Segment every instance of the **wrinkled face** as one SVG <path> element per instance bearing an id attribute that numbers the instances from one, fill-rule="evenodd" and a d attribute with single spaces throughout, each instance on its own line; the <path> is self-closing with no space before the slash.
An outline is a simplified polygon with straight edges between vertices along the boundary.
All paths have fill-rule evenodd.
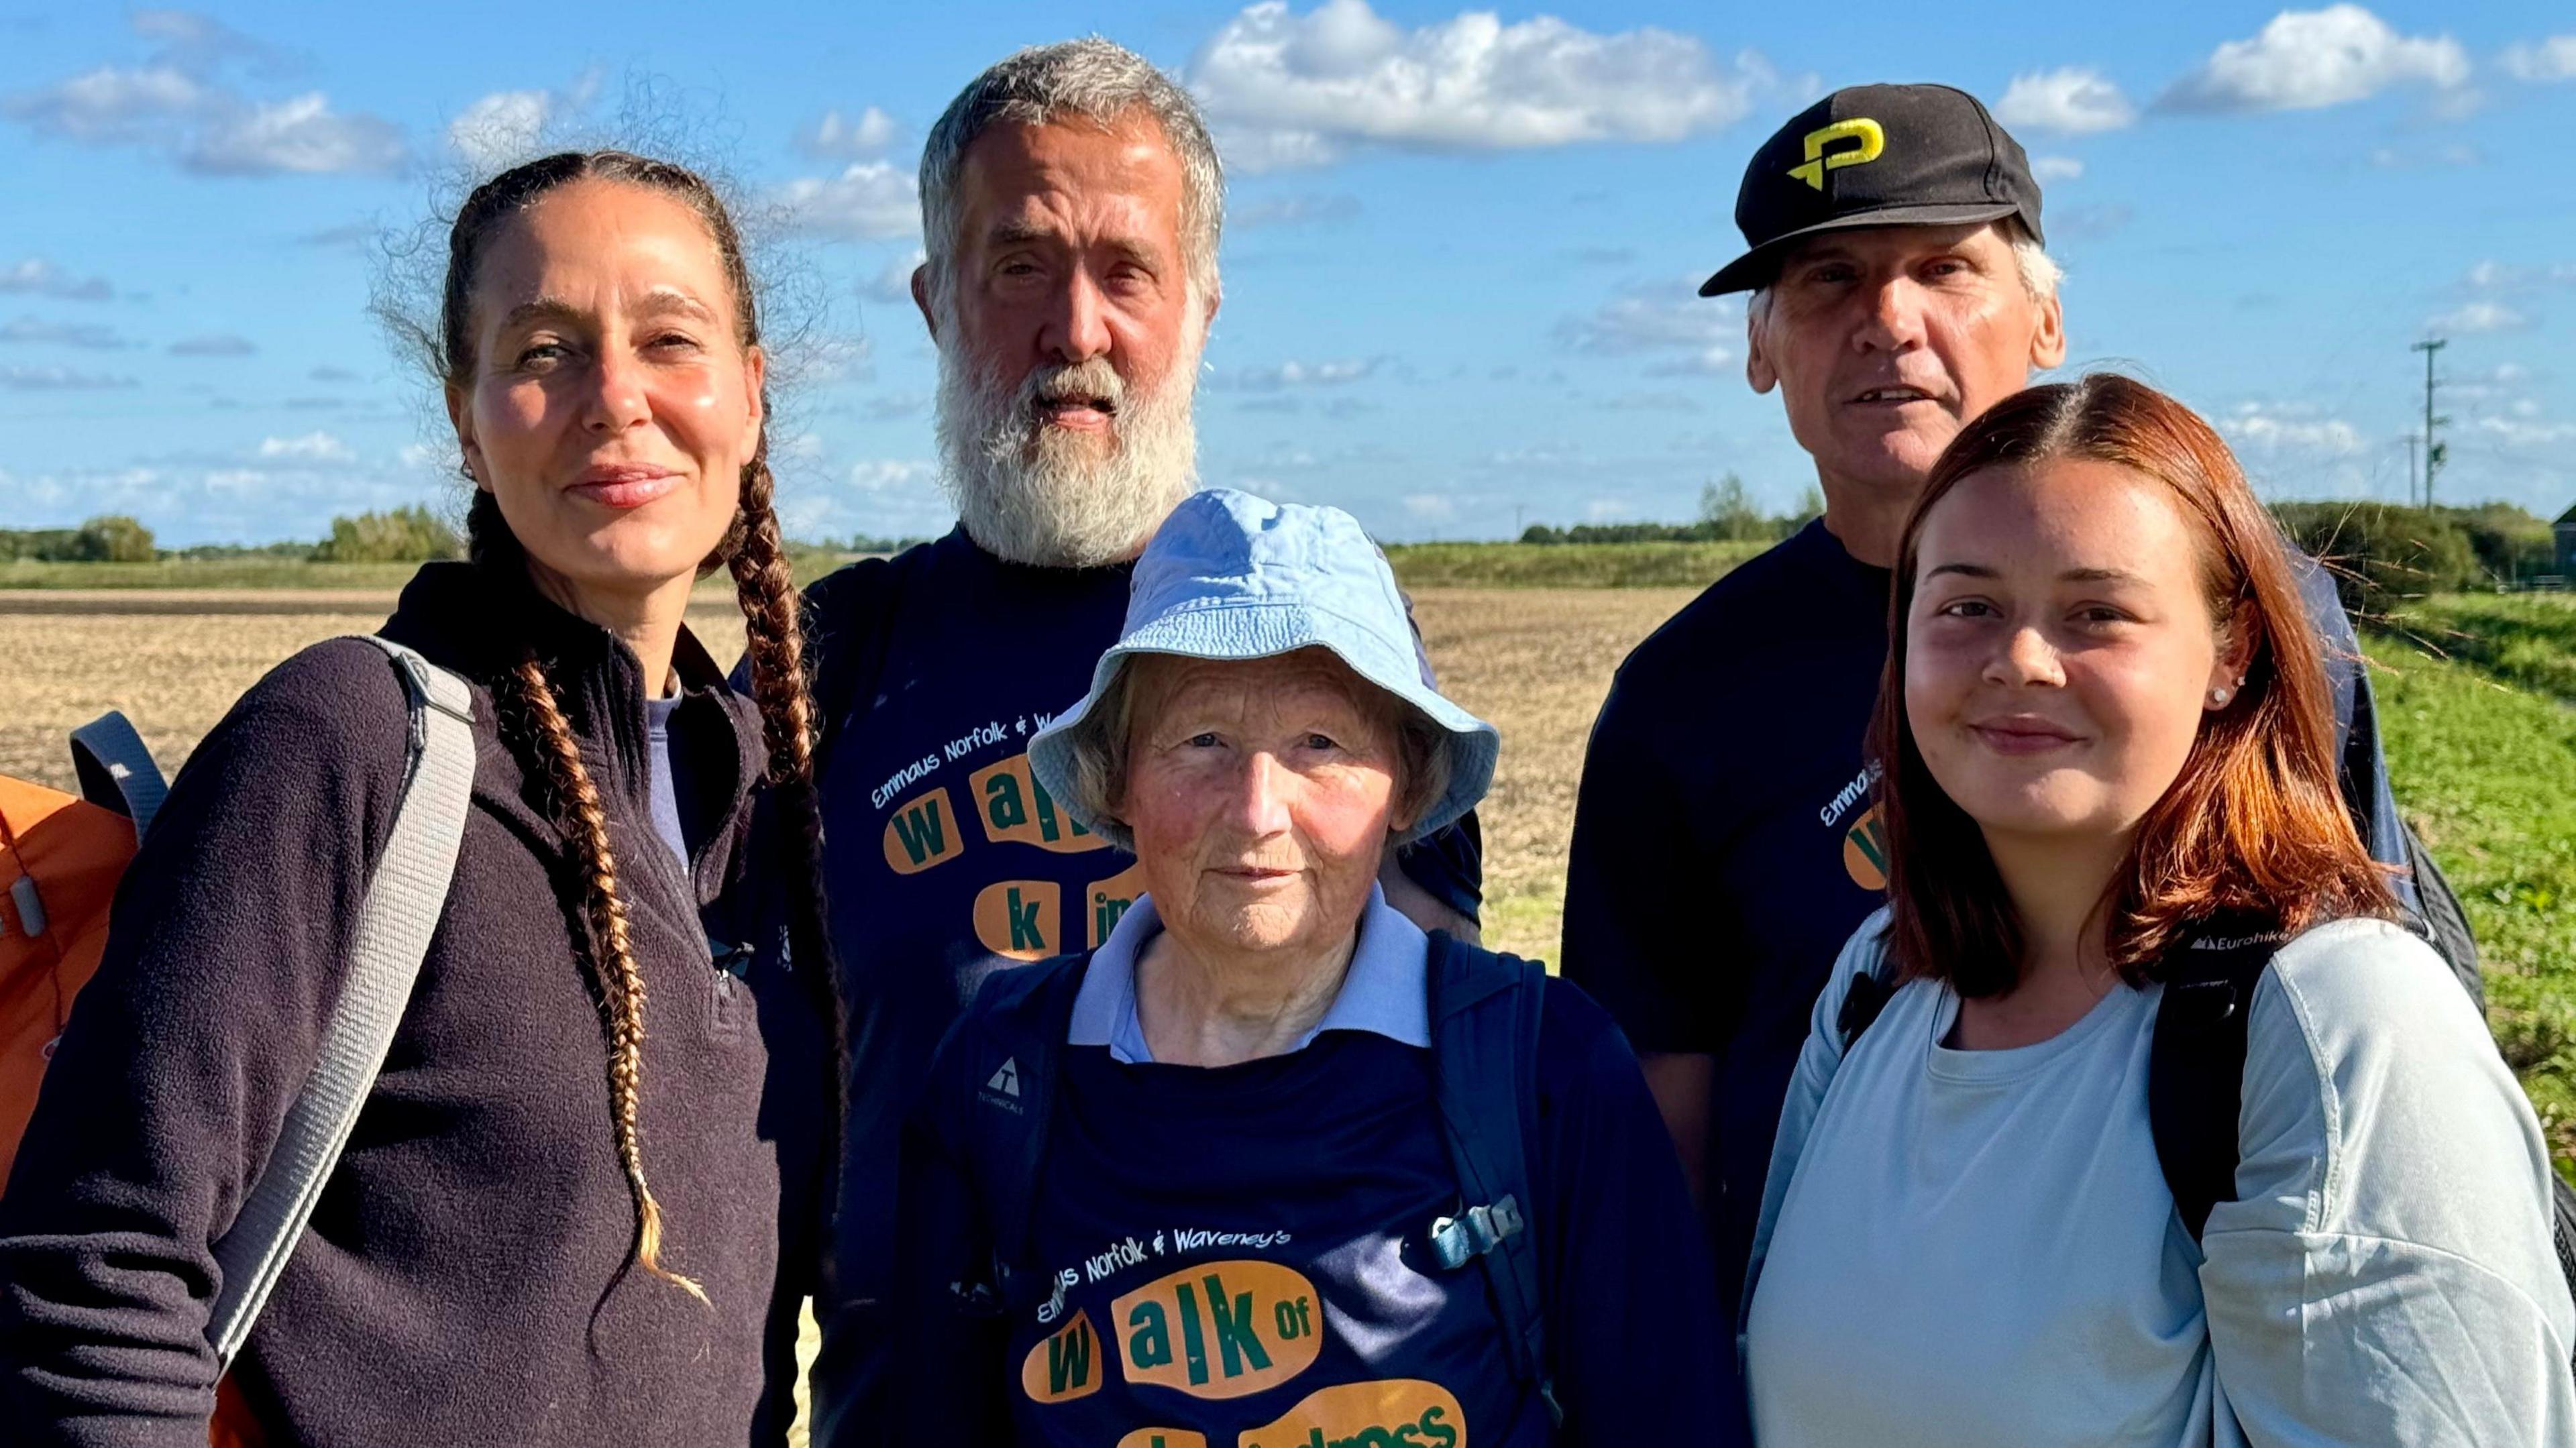
<path id="1" fill-rule="evenodd" d="M 1392 830 L 1398 829 L 1398 731 L 1390 704 L 1328 652 L 1311 648 L 1271 659 L 1215 662 L 1164 656 L 1138 656 L 1125 792 L 1112 808 L 1131 827 L 1146 885 L 1166 926 L 1181 943 L 1223 956 L 1262 951 L 1317 952 L 1345 942 L 1355 933 Z"/>
<path id="2" fill-rule="evenodd" d="M 1821 235 L 1792 250 L 1769 294 L 1768 314 L 1751 322 L 1748 377 L 1757 392 L 1780 390 L 1793 433 L 1825 477 L 1900 492 L 1917 490 L 1942 450 L 1967 422 L 2026 384 L 2031 370 L 2061 363 L 2064 344 L 2057 301 L 2033 299 L 2021 279 L 2010 242 L 1992 222 L 1960 227 L 1899 226 L 1855 229 Z"/>
<path id="3" fill-rule="evenodd" d="M 1905 700 L 1909 729 L 1934 779 L 1989 835 L 2113 837 L 2133 829 L 2179 775 L 2218 687 L 2235 688 L 2243 653 L 2222 639 L 2205 597 L 2200 543 L 2164 485 L 2115 464 L 2056 458 L 2025 467 L 1987 469 L 1960 481 L 1927 514 L 1919 542 L 1916 592 L 1908 612 Z"/>
<path id="4" fill-rule="evenodd" d="M 1158 123 L 1144 116 L 1107 130 L 1084 123 L 994 126 L 968 147 L 959 183 L 959 218 L 947 306 L 939 306 L 926 269 L 914 283 L 940 350 L 939 430 L 947 483 L 971 536 L 1002 556 L 1044 566 L 1092 566 L 1132 556 L 1195 482 L 1193 403 L 1196 370 L 1215 300 L 1192 293 L 1182 238 L 1183 171 Z"/>
<path id="5" fill-rule="evenodd" d="M 723 538 L 737 509 L 742 473 L 759 443 L 764 358 L 739 344 L 736 303 L 710 230 L 689 206 L 654 189 L 587 179 L 560 186 L 503 224 L 483 251 L 470 306 L 476 373 L 447 398 L 468 468 L 481 489 L 493 493 L 506 521 L 540 573 L 580 591 L 633 595 L 691 576 Z"/>

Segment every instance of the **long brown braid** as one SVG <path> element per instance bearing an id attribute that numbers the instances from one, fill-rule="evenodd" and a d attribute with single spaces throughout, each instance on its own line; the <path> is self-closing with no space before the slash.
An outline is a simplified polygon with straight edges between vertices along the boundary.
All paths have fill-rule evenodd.
<path id="1" fill-rule="evenodd" d="M 813 784 L 813 705 L 803 662 L 801 604 L 776 521 L 765 431 L 743 473 L 736 517 L 701 572 L 729 566 L 747 624 L 754 688 L 770 756 L 767 772 L 795 853 L 788 927 L 792 967 L 805 984 L 829 1030 L 834 1067 L 824 1091 L 830 1128 L 826 1163 L 839 1163 L 845 1043 L 820 875 L 821 825 Z M 578 936 L 597 989 L 608 1051 L 607 1072 L 615 1146 L 637 1210 L 633 1263 L 707 1301 L 701 1286 L 662 1264 L 662 1211 L 645 1178 L 641 1118 L 643 1046 L 646 1032 L 646 984 L 633 950 L 604 807 L 545 667 L 530 646 L 504 678 L 498 696 L 506 738 L 530 774 L 544 781 L 555 821 L 577 858 Z M 438 342 L 440 370 L 449 389 L 470 389 L 475 373 L 471 304 L 482 248 L 497 227 L 554 188 L 583 178 L 614 181 L 663 192 L 690 206 L 708 226 L 736 301 L 737 341 L 747 349 L 760 343 L 756 299 L 737 228 L 713 187 L 687 168 L 620 151 L 565 152 L 523 164 L 488 180 L 468 197 L 451 227 Z M 477 489 L 467 521 L 472 555 L 478 563 L 524 569 L 529 561 L 490 492 Z"/>

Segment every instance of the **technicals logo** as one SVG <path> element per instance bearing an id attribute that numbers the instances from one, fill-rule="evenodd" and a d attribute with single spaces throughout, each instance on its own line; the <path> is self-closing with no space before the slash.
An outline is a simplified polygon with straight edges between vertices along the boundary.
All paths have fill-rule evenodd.
<path id="1" fill-rule="evenodd" d="M 1804 162 L 1786 173 L 1821 192 L 1824 188 L 1825 172 L 1879 160 L 1886 146 L 1883 127 L 1872 118 L 1852 118 L 1812 131 L 1802 139 Z M 1846 141 L 1854 144 L 1831 150 Z"/>
<path id="2" fill-rule="evenodd" d="M 979 1100 L 1015 1114 L 1022 1112 L 1020 1076 L 1015 1058 L 1006 1058 L 977 1093 Z"/>

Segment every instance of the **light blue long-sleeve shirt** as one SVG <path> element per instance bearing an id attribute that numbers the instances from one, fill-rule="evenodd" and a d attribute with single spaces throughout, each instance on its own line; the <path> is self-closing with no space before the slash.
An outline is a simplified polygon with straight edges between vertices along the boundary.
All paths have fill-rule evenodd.
<path id="1" fill-rule="evenodd" d="M 2576 1443 L 2575 1312 L 2550 1245 L 2549 1163 L 2536 1121 L 2470 1002 L 2427 946 L 2383 921 L 2344 921 L 2313 929 L 2280 949 L 2251 1003 L 2235 1201 L 2217 1204 L 2197 1244 L 2179 1222 L 2156 1157 L 2146 1104 L 2149 1051 L 2161 988 L 2117 989 L 2054 1039 L 2008 1051 L 1946 1048 L 1958 998 L 1933 981 L 1904 985 L 1846 1059 L 1836 1024 L 1849 983 L 1881 948 L 1882 912 L 1852 937 L 1821 998 L 1784 1110 L 1756 1239 L 1744 1344 L 1758 1441 L 1770 1448 L 1809 1444 L 2474 1445 Z"/>

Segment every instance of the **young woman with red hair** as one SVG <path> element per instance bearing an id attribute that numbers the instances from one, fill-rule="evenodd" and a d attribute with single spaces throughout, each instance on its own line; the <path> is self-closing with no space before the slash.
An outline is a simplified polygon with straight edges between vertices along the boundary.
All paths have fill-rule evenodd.
<path id="1" fill-rule="evenodd" d="M 2575 1313 L 2551 1248 L 2548 1156 L 2534 1118 L 2469 999 L 2433 952 L 2407 930 L 2339 799 L 2324 673 L 2278 534 L 2216 433 L 2177 401 L 2121 377 L 2026 390 L 1987 412 L 1948 447 L 1907 525 L 1895 579 L 1890 648 L 1874 735 L 1890 851 L 1890 906 L 1856 932 L 1821 999 L 1780 1123 L 1748 1289 L 1744 1344 L 1758 1441 L 1783 1444 L 2567 1443 L 2576 1440 Z M 2197 1056 L 2159 1057 L 2158 1013 L 2170 979 L 2200 979 L 2193 950 L 2254 951 L 2231 1179 L 2222 1170 L 2204 1221 L 2178 1206 L 2149 1110 L 2153 1070 L 2214 1072 Z M 2164 1080 L 2161 1095 L 2233 1083 Z"/>

